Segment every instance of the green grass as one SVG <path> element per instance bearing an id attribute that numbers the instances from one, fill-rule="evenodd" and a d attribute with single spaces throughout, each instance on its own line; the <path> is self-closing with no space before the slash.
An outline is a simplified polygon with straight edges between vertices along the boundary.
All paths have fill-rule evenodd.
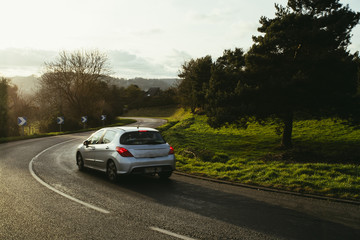
<path id="1" fill-rule="evenodd" d="M 239 129 L 232 127 L 217 129 L 213 129 L 206 124 L 207 117 L 192 115 L 183 111 L 165 125 L 159 128 L 168 142 L 175 148 L 177 160 L 177 170 L 185 172 L 225 180 L 298 192 L 315 194 L 332 197 L 360 200 L 360 129 L 348 125 L 343 121 L 329 119 L 321 120 L 294 121 L 293 140 L 294 148 L 290 150 L 285 150 L 279 147 L 280 137 L 276 133 L 276 125 L 268 124 L 264 126 L 252 122 L 247 129 Z"/>

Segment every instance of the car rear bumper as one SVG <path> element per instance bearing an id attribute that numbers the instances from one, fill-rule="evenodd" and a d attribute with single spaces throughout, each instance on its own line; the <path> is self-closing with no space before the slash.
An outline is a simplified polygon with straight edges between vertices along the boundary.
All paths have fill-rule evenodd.
<path id="1" fill-rule="evenodd" d="M 172 172 L 174 169 L 169 165 L 160 165 L 162 166 L 148 167 L 137 167 L 133 168 L 130 174 L 151 174 L 167 172 Z"/>
<path id="2" fill-rule="evenodd" d="M 170 172 L 175 170 L 175 163 L 176 161 L 174 155 L 167 155 L 169 156 L 154 158 L 122 158 L 118 159 L 117 164 L 118 165 L 117 169 L 118 169 L 117 173 L 120 174 L 150 174 L 162 172 Z"/>

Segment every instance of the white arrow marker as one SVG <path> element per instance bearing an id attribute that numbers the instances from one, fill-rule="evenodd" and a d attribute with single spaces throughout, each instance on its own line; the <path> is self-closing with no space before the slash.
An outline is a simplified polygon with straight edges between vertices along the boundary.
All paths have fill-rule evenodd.
<path id="1" fill-rule="evenodd" d="M 87 116 L 82 116 L 81 119 L 82 123 L 86 123 L 87 121 Z"/>
<path id="2" fill-rule="evenodd" d="M 18 124 L 19 126 L 23 126 L 26 125 L 27 121 L 26 117 L 18 117 Z"/>
<path id="3" fill-rule="evenodd" d="M 59 124 L 63 124 L 64 122 L 64 117 L 57 117 L 57 123 Z"/>

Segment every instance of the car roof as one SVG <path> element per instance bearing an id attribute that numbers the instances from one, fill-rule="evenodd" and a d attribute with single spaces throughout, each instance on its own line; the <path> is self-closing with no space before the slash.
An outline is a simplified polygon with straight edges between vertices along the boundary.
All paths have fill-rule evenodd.
<path id="1" fill-rule="evenodd" d="M 153 128 L 143 127 L 132 127 L 126 126 L 122 127 L 122 126 L 120 127 L 113 127 L 105 128 L 103 129 L 109 130 L 113 129 L 114 130 L 119 130 L 125 132 L 144 131 L 154 131 L 158 132 L 159 131 Z"/>

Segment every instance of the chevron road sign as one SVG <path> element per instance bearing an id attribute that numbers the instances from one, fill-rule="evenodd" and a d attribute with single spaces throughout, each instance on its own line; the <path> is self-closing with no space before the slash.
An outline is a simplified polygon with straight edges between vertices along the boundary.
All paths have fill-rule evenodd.
<path id="1" fill-rule="evenodd" d="M 57 124 L 64 124 L 64 118 L 62 115 L 61 117 L 57 117 Z"/>
<path id="2" fill-rule="evenodd" d="M 81 122 L 84 123 L 88 122 L 87 121 L 87 116 L 82 116 L 81 118 Z"/>
<path id="3" fill-rule="evenodd" d="M 105 125 L 105 121 L 107 116 L 105 115 L 101 115 L 101 119 L 103 127 Z"/>
<path id="4" fill-rule="evenodd" d="M 81 122 L 83 123 L 83 127 L 85 130 L 86 126 L 86 123 L 88 119 L 87 116 L 83 116 L 81 118 Z"/>
<path id="5" fill-rule="evenodd" d="M 18 125 L 21 126 L 25 126 L 27 123 L 27 118 L 25 117 L 18 117 Z"/>

